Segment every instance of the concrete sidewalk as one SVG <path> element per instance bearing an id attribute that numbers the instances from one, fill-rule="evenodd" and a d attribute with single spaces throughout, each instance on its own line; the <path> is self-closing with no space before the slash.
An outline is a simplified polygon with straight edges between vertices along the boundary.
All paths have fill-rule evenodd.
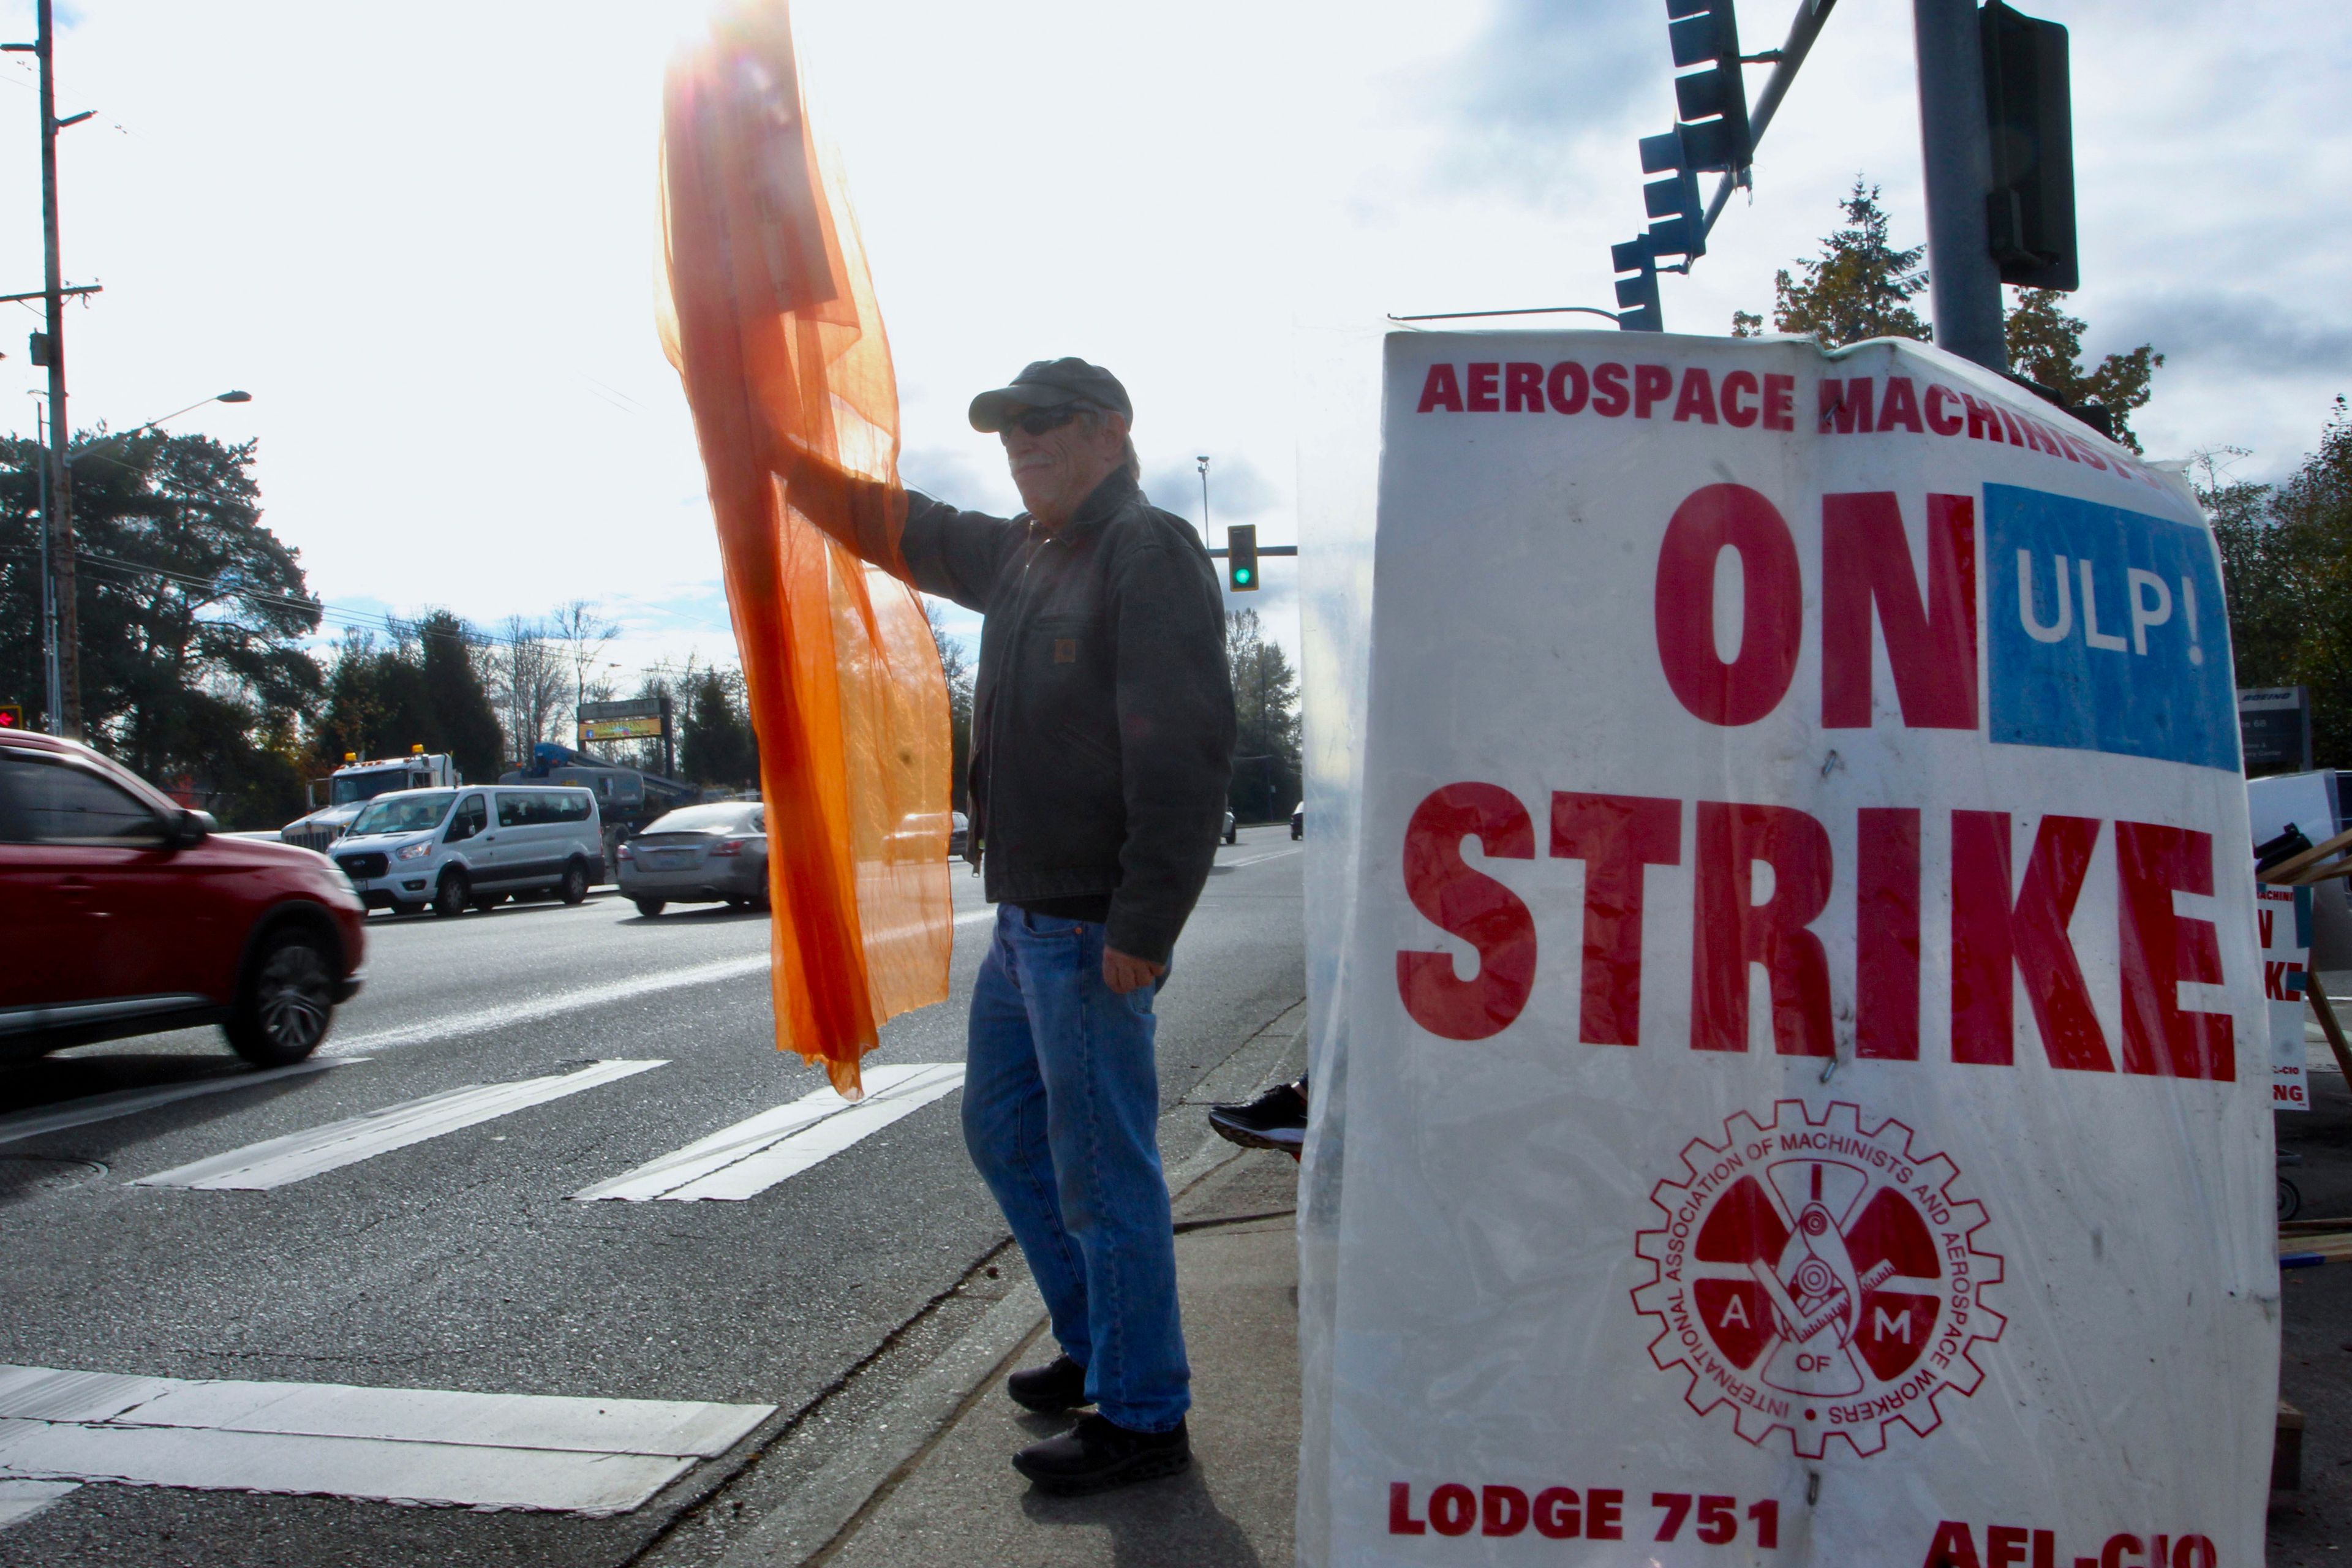
<path id="1" fill-rule="evenodd" d="M 1180 1210 L 1177 1248 L 1181 1292 L 1196 1404 L 1189 1421 L 1195 1465 L 1181 1476 L 1083 1499 L 1037 1493 L 1009 1468 L 1013 1451 L 1067 1426 L 1069 1417 L 1043 1417 L 1022 1411 L 1003 1394 L 1002 1371 L 1050 1359 L 1055 1350 L 1042 1329 L 969 1399 L 950 1427 L 815 1560 L 842 1568 L 894 1568 L 920 1563 L 1033 1564 L 1038 1567 L 1253 1568 L 1290 1563 L 1299 1423 L 1295 1238 L 1291 1215 L 1234 1220 L 1292 1207 L 1297 1167 L 1286 1156 L 1246 1155 L 1198 1187 Z"/>
<path id="2" fill-rule="evenodd" d="M 1086 1499 L 1037 1493 L 1009 1464 L 1014 1451 L 1066 1427 L 1074 1417 L 1042 1417 L 1020 1409 L 1003 1394 L 1004 1374 L 1055 1354 L 1041 1301 L 1011 1253 L 1001 1259 L 1013 1289 L 830 1449 L 822 1467 L 801 1478 L 745 1531 L 719 1545 L 718 1568 L 787 1568 L 950 1563 L 1225 1568 L 1291 1563 L 1300 1411 L 1297 1339 L 1296 1163 L 1282 1154 L 1239 1150 L 1213 1137 L 1201 1118 L 1210 1099 L 1240 1099 L 1295 1074 L 1302 1041 L 1270 1032 L 1240 1051 L 1162 1121 L 1162 1150 L 1199 1141 L 1172 1168 L 1180 1296 L 1193 1377 L 1192 1468 L 1185 1474 Z"/>

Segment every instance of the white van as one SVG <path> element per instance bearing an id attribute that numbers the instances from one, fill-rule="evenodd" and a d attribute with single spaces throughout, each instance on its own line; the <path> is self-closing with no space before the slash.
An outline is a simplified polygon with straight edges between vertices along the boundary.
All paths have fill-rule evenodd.
<path id="1" fill-rule="evenodd" d="M 456 916 L 470 906 L 486 910 L 509 896 L 552 892 L 572 905 L 583 901 L 603 869 L 602 826 L 595 798 L 586 788 L 502 785 L 400 791 L 374 796 L 333 847 L 331 856 L 367 905 L 408 914 L 428 904 L 441 916 Z"/>

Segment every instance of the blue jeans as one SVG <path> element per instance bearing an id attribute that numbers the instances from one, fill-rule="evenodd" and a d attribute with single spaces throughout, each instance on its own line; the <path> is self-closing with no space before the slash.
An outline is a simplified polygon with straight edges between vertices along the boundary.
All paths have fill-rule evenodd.
<path id="1" fill-rule="evenodd" d="M 1102 981 L 1103 925 L 1038 915 L 1002 903 L 971 1000 L 961 1119 L 968 1150 L 1020 1243 L 1064 1352 L 1087 1368 L 1087 1394 L 1105 1417 L 1128 1429 L 1160 1433 L 1177 1426 L 1189 1407 L 1189 1376 L 1178 1307 L 1170 1198 L 1157 1148 L 1158 1089 L 1153 1050 L 1155 984 L 1119 996 Z"/>

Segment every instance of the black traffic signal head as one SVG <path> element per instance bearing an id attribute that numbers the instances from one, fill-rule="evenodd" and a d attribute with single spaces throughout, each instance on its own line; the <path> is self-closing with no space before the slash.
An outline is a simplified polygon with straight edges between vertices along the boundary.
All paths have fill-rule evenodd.
<path id="1" fill-rule="evenodd" d="M 1649 237 L 1645 237 L 1612 246 L 1612 268 L 1619 274 L 1633 273 L 1632 277 L 1620 276 L 1615 282 L 1617 302 L 1621 308 L 1617 317 L 1622 330 L 1663 331 L 1663 319 L 1655 262 Z"/>
<path id="2" fill-rule="evenodd" d="M 2070 291 L 2079 287 L 2072 154 L 2067 30 L 2063 26 L 2025 16 L 1996 0 L 1979 12 L 1988 122 L 1991 142 L 1993 188 L 1988 199 L 1989 241 L 2003 283 Z"/>
<path id="3" fill-rule="evenodd" d="M 1647 237 L 1651 256 L 1679 255 L 1695 259 L 1705 253 L 1706 226 L 1695 164 L 1690 158 L 1689 132 L 1707 132 L 1710 128 L 1679 127 L 1661 135 L 1641 139 L 1639 145 L 1644 173 L 1664 173 L 1667 177 L 1644 183 L 1645 213 L 1654 220 Z"/>
<path id="4" fill-rule="evenodd" d="M 1705 67 L 1675 78 L 1678 117 L 1704 134 L 1686 150 L 1693 160 L 1682 165 L 1690 169 L 1736 173 L 1752 163 L 1752 142 L 1741 69 L 1734 0 L 1666 0 L 1672 59 L 1677 70 Z"/>
<path id="5" fill-rule="evenodd" d="M 1704 255 L 1705 247 L 1705 211 L 1695 174 L 1685 170 L 1671 177 L 1644 183 L 1645 212 L 1654 221 L 1651 229 L 1654 249 L 1662 254 Z"/>
<path id="6" fill-rule="evenodd" d="M 1229 589 L 1234 592 L 1255 591 L 1259 586 L 1259 563 L 1255 525 L 1230 525 L 1227 530 L 1227 563 Z"/>

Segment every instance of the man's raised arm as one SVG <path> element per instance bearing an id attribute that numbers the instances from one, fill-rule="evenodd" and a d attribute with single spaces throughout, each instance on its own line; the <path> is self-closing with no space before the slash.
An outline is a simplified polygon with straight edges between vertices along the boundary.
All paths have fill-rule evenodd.
<path id="1" fill-rule="evenodd" d="M 795 451 L 785 475 L 787 496 L 794 509 L 864 560 L 903 574 L 915 587 L 984 614 L 1005 552 L 1016 546 L 1025 531 L 1017 522 L 956 508 L 919 492 L 853 475 L 824 458 Z M 903 527 L 897 526 L 899 509 L 904 508 Z"/>

